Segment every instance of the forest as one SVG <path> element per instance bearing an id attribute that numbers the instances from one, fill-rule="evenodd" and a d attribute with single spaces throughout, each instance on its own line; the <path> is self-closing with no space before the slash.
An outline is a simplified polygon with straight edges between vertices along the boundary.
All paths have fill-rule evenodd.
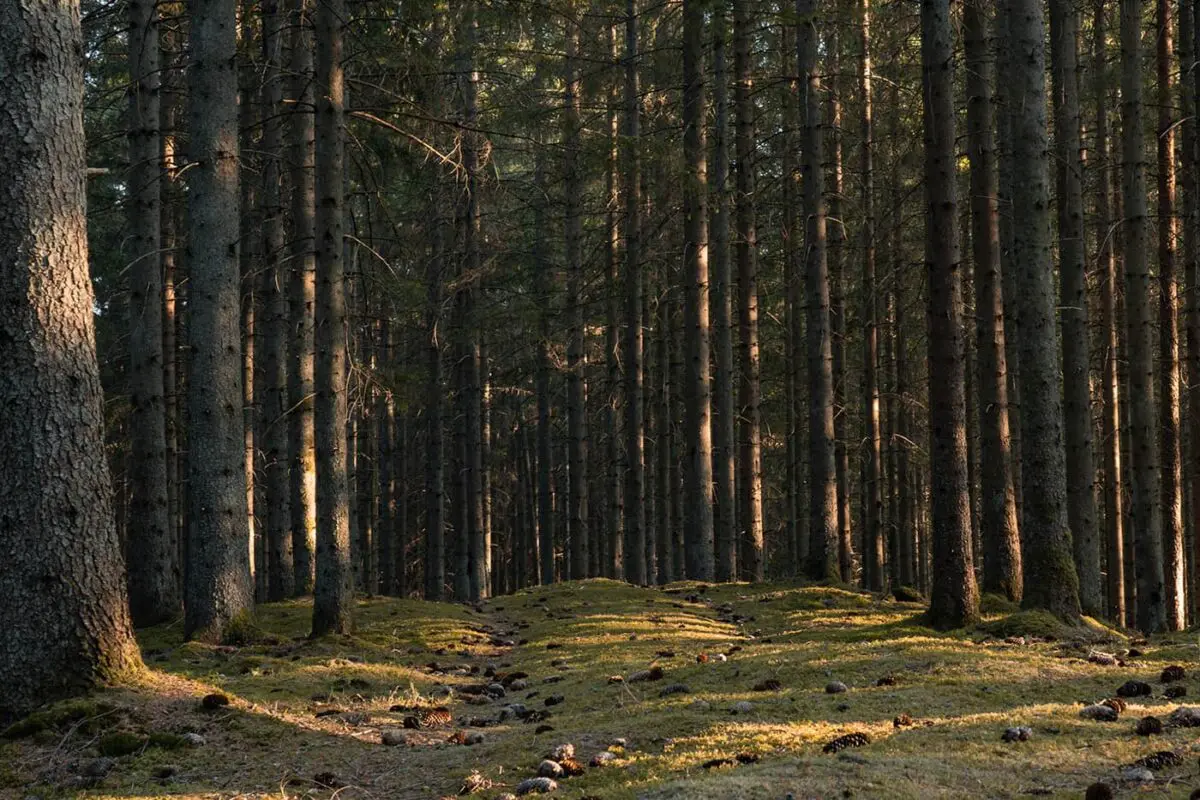
<path id="1" fill-rule="evenodd" d="M 1200 708 L 1185 703 L 1200 651 L 1200 9 L 1194 0 L 0 0 L 0 648 L 0 795 L 42 800 L 63 797 L 501 798 L 547 793 L 570 798 L 1200 797 Z"/>

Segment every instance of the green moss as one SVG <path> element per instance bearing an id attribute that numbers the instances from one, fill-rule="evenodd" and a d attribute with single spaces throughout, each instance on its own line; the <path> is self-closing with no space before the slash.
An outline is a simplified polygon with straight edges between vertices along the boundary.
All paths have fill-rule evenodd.
<path id="1" fill-rule="evenodd" d="M 115 758 L 134 754 L 143 750 L 147 745 L 148 739 L 144 736 L 128 732 L 115 732 L 102 736 L 95 745 L 101 755 Z"/>
<path id="2" fill-rule="evenodd" d="M 183 736 L 177 734 L 164 732 L 154 732 L 149 735 L 148 740 L 148 746 L 165 750 L 173 750 L 183 748 L 187 746 L 187 742 Z"/>
<path id="3" fill-rule="evenodd" d="M 1059 639 L 1066 638 L 1079 631 L 1076 627 L 1068 625 L 1049 612 L 1042 610 L 1026 610 L 1010 614 L 981 625 L 981 629 L 997 637 L 1024 636 Z"/>
<path id="4" fill-rule="evenodd" d="M 1020 611 L 1020 604 L 1010 600 L 1004 596 L 992 593 L 987 593 L 982 595 L 980 603 L 980 609 L 981 613 L 987 616 L 1003 614 L 1012 614 Z"/>
<path id="5" fill-rule="evenodd" d="M 88 699 L 76 699 L 66 701 L 32 714 L 16 722 L 0 733 L 0 738 L 9 739 L 25 738 L 46 730 L 62 731 L 68 726 L 80 721 L 98 717 L 112 711 L 112 706 Z"/>

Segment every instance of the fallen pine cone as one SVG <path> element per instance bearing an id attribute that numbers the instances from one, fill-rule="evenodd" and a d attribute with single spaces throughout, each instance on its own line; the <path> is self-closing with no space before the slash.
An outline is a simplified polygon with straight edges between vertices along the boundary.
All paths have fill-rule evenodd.
<path id="1" fill-rule="evenodd" d="M 701 764 L 701 768 L 708 770 L 716 768 L 730 767 L 735 765 L 736 763 L 734 759 L 726 758 L 714 758 L 716 759 L 711 759 Z"/>
<path id="2" fill-rule="evenodd" d="M 585 770 L 584 766 L 573 757 L 565 757 L 558 762 L 565 776 L 570 777 L 576 777 L 584 774 Z"/>
<path id="3" fill-rule="evenodd" d="M 860 732 L 854 732 L 837 737 L 826 744 L 823 748 L 823 752 L 827 754 L 832 754 L 844 749 L 852 747 L 861 747 L 870 744 L 871 740 L 868 734 Z"/>
<path id="4" fill-rule="evenodd" d="M 753 753 L 748 753 L 744 752 L 736 755 L 735 757 L 738 763 L 743 764 L 752 764 L 761 762 L 762 758 L 760 755 Z"/>
<path id="5" fill-rule="evenodd" d="M 907 713 L 903 713 L 893 718 L 893 726 L 898 729 L 904 727 L 912 726 L 914 722 L 911 716 Z"/>
<path id="6" fill-rule="evenodd" d="M 1126 682 L 1117 689 L 1117 696 L 1124 698 L 1129 698 L 1143 696 L 1149 696 L 1154 692 L 1149 684 L 1144 682 L 1131 680 Z"/>
<path id="7" fill-rule="evenodd" d="M 1184 667 L 1179 665 L 1172 665 L 1163 669 L 1160 678 L 1160 682 L 1165 683 L 1171 683 L 1181 681 L 1186 678 L 1186 671 Z"/>
<path id="8" fill-rule="evenodd" d="M 753 687 L 753 691 L 762 692 L 775 691 L 779 691 L 782 689 L 782 685 L 780 681 L 776 679 L 767 679 L 756 683 Z"/>
<path id="9" fill-rule="evenodd" d="M 1137 721 L 1135 730 L 1138 735 L 1145 736 L 1157 735 L 1163 733 L 1163 723 L 1157 717 L 1151 716 L 1146 716 Z"/>
<path id="10" fill-rule="evenodd" d="M 1179 766 L 1183 761 L 1180 755 L 1172 751 L 1158 751 L 1135 761 L 1131 766 L 1145 768 L 1151 770 L 1158 770 L 1166 768 Z"/>

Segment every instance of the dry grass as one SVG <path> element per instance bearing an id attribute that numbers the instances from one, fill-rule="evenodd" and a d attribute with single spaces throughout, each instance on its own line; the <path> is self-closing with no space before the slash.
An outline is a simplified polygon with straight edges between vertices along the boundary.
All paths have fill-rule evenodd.
<path id="1" fill-rule="evenodd" d="M 1069 630 L 1037 614 L 1003 614 L 1011 609 L 991 600 L 995 614 L 979 630 L 937 634 L 921 625 L 920 608 L 830 587 L 728 585 L 697 594 L 693 584 L 670 587 L 667 593 L 598 580 L 533 590 L 491 602 L 481 609 L 416 601 L 364 600 L 356 636 L 310 642 L 304 639 L 310 607 L 302 601 L 263 607 L 258 618 L 258 642 L 238 648 L 217 648 L 181 642 L 179 628 L 167 626 L 142 633 L 150 672 L 137 684 L 103 692 L 82 718 L 47 723 L 36 734 L 0 744 L 0 795 L 96 798 L 306 796 L 319 798 L 437 798 L 458 791 L 466 774 L 476 769 L 496 785 L 480 795 L 488 799 L 530 776 L 553 745 L 572 741 L 584 760 L 624 737 L 615 764 L 563 782 L 557 795 L 565 798 L 1081 797 L 1088 783 L 1109 780 L 1120 797 L 1185 797 L 1198 784 L 1192 731 L 1175 729 L 1151 740 L 1133 734 L 1137 718 L 1152 713 L 1164 718 L 1178 703 L 1162 698 L 1157 678 L 1164 664 L 1195 665 L 1199 642 L 1181 634 L 1142 647 L 1126 666 L 1098 666 L 1085 659 L 1093 647 L 1115 652 L 1129 646 L 1120 635 L 1097 626 Z M 547 721 L 554 731 L 535 734 L 536 725 L 512 721 L 482 729 L 484 742 L 472 748 L 446 743 L 447 734 L 456 729 L 458 719 L 494 717 L 503 702 L 541 703 L 550 693 L 564 696 Z M 426 666 L 496 668 L 530 673 L 529 688 L 503 700 L 473 707 L 460 695 L 438 700 L 437 689 L 485 681 L 480 675 L 437 673 Z M 456 728 L 411 733 L 409 746 L 385 747 L 380 730 L 400 727 L 405 713 L 392 705 L 450 705 Z M 1121 683 L 1133 677 L 1155 686 L 1156 696 L 1138 699 L 1115 724 L 1078 718 L 1079 703 L 1110 696 Z M 146 740 L 146 747 L 118 759 L 115 768 L 94 786 L 81 786 L 75 776 L 95 756 L 104 736 L 120 731 Z M 1157 750 L 1179 750 L 1183 765 L 1158 772 L 1154 784 L 1138 788 L 1120 781 L 1120 766 Z M 869 733 L 871 744 L 834 755 L 822 754 L 822 745 L 848 731 Z M 168 749 L 150 734 L 199 732 L 207 741 L 202 747 Z M 666 673 L 660 682 L 608 683 L 608 678 L 659 665 Z M 1030 725 L 1031 741 L 1005 744 L 999 736 L 1010 725 Z M 753 764 L 704 769 L 704 762 L 750 754 L 762 760 Z M 198 699 L 217 690 L 233 700 L 227 707 L 204 712 Z M 1023 644 L 1003 637 L 1026 632 L 1055 639 Z M 664 685 L 684 683 L 691 692 L 660 697 Z M 844 694 L 825 694 L 826 683 L 841 680 L 851 688 Z M 914 727 L 893 728 L 892 719 L 903 712 L 914 718 Z M 330 772 L 342 788 L 325 788 L 314 779 Z M 757 682 L 775 678 L 779 691 L 753 691 Z M 749 714 L 730 714 L 739 700 L 753 704 Z M 492 637 L 527 640 L 509 649 Z M 167 764 L 176 769 L 166 781 L 157 777 Z M 895 677 L 895 685 L 876 686 L 884 676 Z"/>

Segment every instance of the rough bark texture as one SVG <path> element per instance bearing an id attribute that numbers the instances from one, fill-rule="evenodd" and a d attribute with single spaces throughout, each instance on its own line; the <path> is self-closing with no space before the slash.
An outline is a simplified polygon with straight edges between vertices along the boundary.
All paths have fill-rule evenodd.
<path id="1" fill-rule="evenodd" d="M 1188 468 L 1184 476 L 1190 488 L 1190 502 L 1188 517 L 1192 533 L 1192 544 L 1190 581 L 1192 602 L 1189 610 L 1193 622 L 1200 607 L 1196 594 L 1200 584 L 1200 537 L 1195 535 L 1200 526 L 1200 401 L 1195 387 L 1200 387 L 1200 229 L 1200 198 L 1198 194 L 1198 162 L 1196 113 L 1200 74 L 1194 63 L 1196 48 L 1196 9 L 1193 3 L 1181 2 L 1179 10 L 1179 38 L 1178 53 L 1182 77 L 1180 84 L 1182 123 L 1181 145 L 1183 151 L 1181 161 L 1183 249 L 1182 271 L 1185 282 L 1186 341 L 1187 413 L 1188 453 L 1187 460 Z"/>
<path id="2" fill-rule="evenodd" d="M 1155 318 L 1151 311 L 1150 273 L 1147 261 L 1147 210 L 1143 121 L 1143 93 L 1141 27 L 1144 0 L 1121 0 L 1122 203 L 1124 215 L 1123 242 L 1125 269 L 1125 304 L 1129 398 L 1129 417 L 1131 505 L 1131 531 L 1136 531 L 1134 542 L 1137 595 L 1136 625 L 1147 633 L 1164 630 L 1167 623 L 1162 535 L 1163 531 L 1159 471 L 1159 442 L 1154 374 Z"/>
<path id="3" fill-rule="evenodd" d="M 432 177 L 430 236 L 430 255 L 426 273 L 427 295 L 427 377 L 425 405 L 426 433 L 425 468 L 425 518 L 424 597 L 428 600 L 442 600 L 445 589 L 445 468 L 442 334 L 441 329 L 443 299 L 442 276 L 445 258 L 445 233 L 440 168 L 436 168 Z"/>
<path id="4" fill-rule="evenodd" d="M 288 286 L 289 317 L 288 414 L 289 509 L 293 551 L 294 591 L 297 595 L 311 594 L 314 582 L 316 523 L 316 483 L 314 409 L 315 222 L 314 153 L 315 146 L 312 38 L 309 13 L 312 0 L 294 0 L 291 22 L 291 95 L 295 105 L 288 117 L 289 175 L 292 232 Z"/>
<path id="5" fill-rule="evenodd" d="M 753 76 L 752 35 L 755 22 L 749 0 L 734 0 L 733 9 L 735 134 L 736 170 L 735 214 L 740 375 L 737 401 L 739 418 L 737 470 L 738 508 L 737 520 L 739 576 L 743 581 L 762 581 L 765 573 L 764 521 L 761 430 L 761 400 L 758 301 L 755 138 L 755 113 Z"/>
<path id="6" fill-rule="evenodd" d="M 315 70 L 316 114 L 315 224 L 316 274 L 315 343 L 316 347 L 314 423 L 317 475 L 316 495 L 317 511 L 316 566 L 312 634 L 349 633 L 353 627 L 353 592 L 350 541 L 347 444 L 346 440 L 347 402 L 345 382 L 347 347 L 343 249 L 344 173 L 344 78 L 342 62 L 342 31 L 346 18 L 345 0 L 325 0 L 317 5 L 314 29 L 316 47 Z"/>
<path id="7" fill-rule="evenodd" d="M 188 465 L 188 564 L 185 594 L 185 636 L 210 641 L 221 641 L 229 624 L 251 613 L 253 601 L 244 459 L 243 383 L 239 326 L 240 307 L 238 246 L 239 218 L 238 88 L 235 67 L 236 21 L 234 0 L 216 0 L 193 8 L 191 20 L 191 61 L 189 73 L 189 155 L 193 166 L 187 173 L 189 192 L 190 337 L 191 349 L 188 395 L 189 442 Z"/>
<path id="8" fill-rule="evenodd" d="M 1067 514 L 1067 479 L 1063 436 L 1064 418 L 1055 348 L 1046 346 L 1056 338 L 1054 276 L 1051 232 L 1048 134 L 1046 112 L 1044 21 L 1041 0 L 1009 0 L 1009 46 L 1015 69 L 1007 79 L 1015 103 L 1023 110 L 1012 119 L 1012 150 L 1014 253 L 1018 282 L 1018 298 L 1022 316 L 1018 344 L 1021 372 L 1022 480 L 1023 516 L 1021 528 L 1024 580 L 1023 603 L 1025 607 L 1042 608 L 1068 620 L 1079 615 L 1078 581 L 1073 561 Z"/>
<path id="9" fill-rule="evenodd" d="M 0 167 L 5 177 L 0 198 L 0 370 L 0 453 L 0 542 L 7 556 L 0 574 L 0 626 L 5 631 L 0 649 L 0 725 L 47 702 L 87 690 L 139 667 L 140 660 L 131 630 L 121 553 L 112 511 L 110 477 L 104 449 L 102 394 L 96 357 L 85 217 L 82 42 L 78 1 L 59 0 L 0 7 L 0 139 Z"/>
<path id="10" fill-rule="evenodd" d="M 619 250 L 620 243 L 619 148 L 619 107 L 618 82 L 615 78 L 609 88 L 607 103 L 609 142 L 606 175 L 606 237 L 605 241 L 606 321 L 605 350 L 608 396 L 603 413 L 608 471 L 606 476 L 607 544 L 603 575 L 619 580 L 623 575 L 624 515 L 624 497 L 622 489 L 622 465 L 623 451 L 619 426 L 621 389 Z M 611 60 L 616 64 L 616 24 L 607 27 Z"/>
<path id="11" fill-rule="evenodd" d="M 964 5 L 964 36 L 966 45 L 968 150 L 971 166 L 971 214 L 976 312 L 976 358 L 980 441 L 981 523 L 983 591 L 998 594 L 1013 600 L 1021 599 L 1022 581 L 1020 543 L 1011 464 L 1013 456 L 1010 443 L 1004 309 L 1000 269 L 998 182 L 993 126 L 994 118 L 992 87 L 995 71 L 989 52 L 986 5 L 980 0 L 971 0 Z"/>
<path id="12" fill-rule="evenodd" d="M 712 19 L 713 105 L 713 127 L 711 165 L 710 242 L 712 277 L 712 315 L 714 360 L 712 437 L 713 447 L 715 578 L 718 582 L 734 580 L 737 570 L 737 539 L 735 533 L 734 443 L 732 309 L 732 290 L 730 252 L 729 173 L 729 109 L 726 49 L 727 27 L 724 11 L 719 9 Z"/>
<path id="13" fill-rule="evenodd" d="M 979 617 L 979 597 L 973 569 L 967 478 L 965 371 L 963 353 L 962 304 L 955 163 L 952 34 L 947 0 L 921 0 L 922 77 L 924 104 L 926 209 L 927 216 L 926 251 L 928 282 L 929 360 L 929 403 L 933 577 L 929 618 L 934 627 L 953 628 L 970 624 Z"/>
<path id="14" fill-rule="evenodd" d="M 830 290 L 827 260 L 826 224 L 820 91 L 821 82 L 817 61 L 818 46 L 817 7 L 815 0 L 797 0 L 797 73 L 800 78 L 801 130 L 800 144 L 805 226 L 805 269 L 808 388 L 809 502 L 807 575 L 814 580 L 839 578 L 839 533 L 835 458 Z"/>
<path id="15" fill-rule="evenodd" d="M 1095 150 L 1098 176 L 1095 201 L 1096 233 L 1098 248 L 1102 350 L 1101 392 L 1103 404 L 1101 423 L 1101 457 L 1105 478 L 1103 489 L 1108 616 L 1117 625 L 1126 625 L 1126 597 L 1125 593 L 1123 505 L 1118 366 L 1118 324 L 1116 299 L 1119 292 L 1111 201 L 1113 186 L 1108 114 L 1110 99 L 1108 90 L 1106 0 L 1096 0 L 1093 16 L 1093 54 L 1092 87 L 1096 112 Z"/>
<path id="16" fill-rule="evenodd" d="M 1181 386 L 1179 340 L 1179 284 L 1176 249 L 1177 245 L 1175 133 L 1172 117 L 1172 56 L 1173 44 L 1171 10 L 1168 0 L 1158 0 L 1156 4 L 1157 30 L 1156 43 L 1158 124 L 1156 137 L 1157 151 L 1159 330 L 1158 374 L 1160 387 L 1161 416 L 1160 420 L 1161 448 L 1162 532 L 1168 630 L 1182 630 L 1186 623 L 1185 563 L 1181 450 Z"/>
<path id="17" fill-rule="evenodd" d="M 129 4 L 130 123 L 128 132 L 130 156 L 129 187 L 130 260 L 129 279 L 129 344 L 130 438 L 129 471 L 130 501 L 128 534 L 129 596 L 134 625 L 154 625 L 178 615 L 181 604 L 178 541 L 168 515 L 163 356 L 163 287 L 160 249 L 161 227 L 160 54 L 158 17 L 153 0 L 133 0 Z"/>
<path id="18" fill-rule="evenodd" d="M 260 286 L 264 316 L 261 360 L 265 380 L 261 427 L 265 460 L 264 467 L 265 531 L 267 542 L 268 599 L 277 602 L 293 595 L 295 587 L 289 489 L 287 410 L 288 406 L 287 368 L 288 312 L 285 261 L 284 218 L 281 186 L 283 146 L 282 96 L 283 19 L 279 0 L 264 0 L 262 7 L 264 63 L 262 100 L 265 116 L 261 149 L 264 157 L 262 205 L 263 211 L 263 263 Z"/>
<path id="19" fill-rule="evenodd" d="M 870 0 L 858 0 L 860 55 L 858 69 L 859 92 L 862 105 L 861 132 L 861 203 L 863 219 L 862 234 L 862 308 L 864 332 L 863 353 L 863 379 L 865 432 L 864 483 L 863 545 L 862 562 L 864 587 L 874 591 L 882 590 L 884 582 L 884 540 L 882 534 L 882 517 L 883 511 L 881 458 L 882 452 L 880 405 L 878 324 L 879 308 L 876 272 L 876 222 L 874 196 L 874 136 Z"/>
<path id="20" fill-rule="evenodd" d="M 625 109 L 623 174 L 625 263 L 625 339 L 624 344 L 625 408 L 624 567 L 625 580 L 636 585 L 646 585 L 650 579 L 646 567 L 645 465 L 644 454 L 645 422 L 643 390 L 643 331 L 641 322 L 644 304 L 641 252 L 641 228 L 640 97 L 638 66 L 638 21 L 636 0 L 626 0 L 624 68 L 625 75 L 624 98 Z"/>
<path id="21" fill-rule="evenodd" d="M 1050 4 L 1050 31 L 1055 139 L 1059 268 L 1061 281 L 1063 402 L 1065 429 L 1068 520 L 1079 583 L 1081 608 L 1086 615 L 1101 616 L 1104 611 L 1100 537 L 1096 506 L 1089 363 L 1090 354 L 1082 180 L 1082 154 L 1079 85 L 1079 13 L 1074 0 L 1054 0 Z"/>

